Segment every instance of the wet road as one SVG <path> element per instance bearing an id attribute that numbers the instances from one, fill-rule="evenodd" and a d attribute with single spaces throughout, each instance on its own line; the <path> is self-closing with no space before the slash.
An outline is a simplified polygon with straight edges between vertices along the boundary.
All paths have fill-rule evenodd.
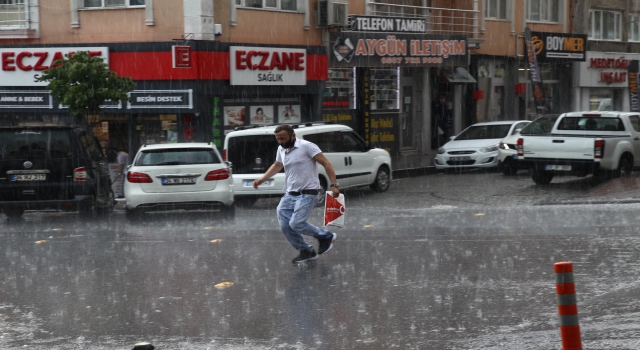
<path id="1" fill-rule="evenodd" d="M 236 222 L 224 222 L 207 213 L 152 214 L 144 223 L 128 225 L 121 210 L 104 219 L 80 221 L 75 214 L 27 213 L 22 221 L 0 223 L 0 349 L 131 349 L 135 342 L 148 341 L 163 349 L 560 349 L 553 262 L 573 261 L 584 348 L 593 349 L 636 349 L 640 347 L 640 286 L 638 210 L 633 191 L 621 190 L 625 183 L 599 184 L 586 179 L 555 179 L 551 186 L 536 187 L 525 174 L 510 178 L 497 173 L 467 173 L 396 179 L 388 193 L 376 194 L 368 190 L 347 192 L 347 228 L 336 230 L 339 238 L 333 250 L 312 263 L 293 266 L 290 261 L 296 254 L 277 229 L 274 200 L 260 200 L 254 208 L 238 210 Z M 312 223 L 321 223 L 320 209 L 314 213 Z"/>

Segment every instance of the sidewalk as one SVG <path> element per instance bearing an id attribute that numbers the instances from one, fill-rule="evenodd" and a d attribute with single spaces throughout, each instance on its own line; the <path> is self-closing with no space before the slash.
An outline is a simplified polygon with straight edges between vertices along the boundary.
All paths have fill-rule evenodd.
<path id="1" fill-rule="evenodd" d="M 392 158 L 393 178 L 402 178 L 412 176 L 428 175 L 435 172 L 435 168 L 433 165 L 433 158 L 435 157 L 435 153 L 432 155 L 427 154 L 419 155 L 399 155 Z"/>

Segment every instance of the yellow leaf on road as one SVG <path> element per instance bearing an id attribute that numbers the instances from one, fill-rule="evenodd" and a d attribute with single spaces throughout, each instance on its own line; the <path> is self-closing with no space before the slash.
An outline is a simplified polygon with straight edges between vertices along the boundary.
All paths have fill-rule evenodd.
<path id="1" fill-rule="evenodd" d="M 219 283 L 213 286 L 216 288 L 219 289 L 229 288 L 227 287 L 233 286 L 234 283 L 232 282 L 221 282 L 223 283 Z"/>
<path id="2" fill-rule="evenodd" d="M 206 230 L 209 230 L 215 228 L 211 226 L 208 226 L 203 228 Z"/>
<path id="3" fill-rule="evenodd" d="M 213 243 L 217 243 L 222 241 L 222 239 L 214 239 L 209 242 Z"/>
<path id="4" fill-rule="evenodd" d="M 51 230 L 55 231 L 60 231 L 63 229 L 61 228 L 55 228 Z"/>
<path id="5" fill-rule="evenodd" d="M 479 213 L 475 214 L 475 216 L 485 216 L 485 214 L 483 213 Z"/>
<path id="6" fill-rule="evenodd" d="M 364 228 L 370 228 L 374 226 L 370 224 L 369 224 L 365 225 L 364 224 Z"/>
<path id="7" fill-rule="evenodd" d="M 48 241 L 46 240 L 39 240 L 34 243 L 38 244 L 45 243 Z"/>

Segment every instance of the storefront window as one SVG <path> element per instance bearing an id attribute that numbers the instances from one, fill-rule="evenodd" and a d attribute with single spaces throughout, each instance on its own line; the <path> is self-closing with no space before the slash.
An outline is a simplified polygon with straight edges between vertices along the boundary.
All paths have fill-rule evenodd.
<path id="1" fill-rule="evenodd" d="M 612 111 L 612 104 L 613 94 L 611 89 L 605 88 L 590 88 L 589 109 L 591 110 L 608 111 Z"/>
<path id="2" fill-rule="evenodd" d="M 399 92 L 398 88 L 399 80 L 399 68 L 380 68 L 378 69 L 372 69 L 371 110 L 378 110 L 399 109 Z"/>
<path id="3" fill-rule="evenodd" d="M 326 82 L 323 97 L 323 109 L 354 109 L 355 99 L 354 95 L 355 85 L 354 74 L 355 68 L 331 68 L 329 71 L 329 76 Z"/>

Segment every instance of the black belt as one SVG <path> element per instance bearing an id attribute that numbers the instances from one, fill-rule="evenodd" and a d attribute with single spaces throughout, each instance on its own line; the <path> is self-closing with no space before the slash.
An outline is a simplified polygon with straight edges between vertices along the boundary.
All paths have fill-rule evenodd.
<path id="1" fill-rule="evenodd" d="M 294 196 L 298 196 L 302 194 L 307 195 L 317 195 L 319 192 L 318 188 L 314 190 L 303 190 L 298 192 L 294 191 L 287 192 L 289 193 L 287 194 Z"/>

